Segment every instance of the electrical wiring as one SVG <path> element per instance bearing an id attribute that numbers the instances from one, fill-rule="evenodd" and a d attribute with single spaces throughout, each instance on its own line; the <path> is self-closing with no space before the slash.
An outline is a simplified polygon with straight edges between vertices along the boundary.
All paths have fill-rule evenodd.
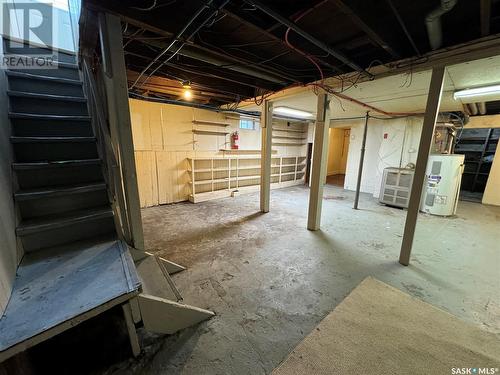
<path id="1" fill-rule="evenodd" d="M 169 2 L 162 4 L 157 4 L 157 0 L 153 0 L 153 4 L 149 7 L 145 8 L 137 7 L 130 7 L 133 9 L 141 11 L 149 11 L 163 7 L 173 4 L 178 0 L 173 0 Z"/>

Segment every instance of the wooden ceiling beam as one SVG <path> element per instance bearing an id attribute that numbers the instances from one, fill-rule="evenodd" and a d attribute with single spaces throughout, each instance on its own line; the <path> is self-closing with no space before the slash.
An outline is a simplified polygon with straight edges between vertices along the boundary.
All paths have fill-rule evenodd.
<path id="1" fill-rule="evenodd" d="M 296 53 L 300 58 L 304 58 L 303 57 L 297 48 L 292 47 L 283 40 L 269 31 L 264 29 L 232 12 L 225 8 L 222 12 L 226 15 L 254 30 L 262 34 L 270 39 L 275 41 L 288 49 L 289 49 Z M 330 68 L 339 73 L 344 73 L 344 71 L 338 67 L 332 64 L 321 58 L 315 57 L 316 60 L 323 65 Z"/>
<path id="2" fill-rule="evenodd" d="M 400 55 L 387 40 L 386 40 L 370 25 L 368 21 L 364 19 L 348 5 L 346 1 L 342 0 L 329 0 L 339 8 L 341 12 L 348 16 L 363 32 L 367 34 L 370 39 L 377 45 L 384 50 L 392 57 L 398 60 L 401 56 Z"/>
<path id="3" fill-rule="evenodd" d="M 480 0 L 480 18 L 481 36 L 485 36 L 489 35 L 490 31 L 491 15 L 491 0 Z"/>

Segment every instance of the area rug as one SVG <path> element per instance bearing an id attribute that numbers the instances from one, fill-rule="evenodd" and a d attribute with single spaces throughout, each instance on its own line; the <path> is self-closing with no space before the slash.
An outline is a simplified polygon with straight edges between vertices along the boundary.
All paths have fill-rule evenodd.
<path id="1" fill-rule="evenodd" d="M 410 296 L 373 278 L 367 278 L 356 287 L 293 351 L 280 366 L 273 371 L 273 375 L 336 374 L 368 374 L 372 375 L 431 374 L 441 375 L 452 374 L 500 374 L 500 341 L 498 337 L 435 307 Z"/>

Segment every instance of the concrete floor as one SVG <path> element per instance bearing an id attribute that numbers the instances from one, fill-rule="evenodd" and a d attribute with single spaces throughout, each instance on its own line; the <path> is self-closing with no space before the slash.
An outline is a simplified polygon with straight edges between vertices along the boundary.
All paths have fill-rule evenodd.
<path id="1" fill-rule="evenodd" d="M 334 186 L 325 186 L 322 231 L 314 232 L 306 231 L 306 222 L 309 190 L 302 186 L 272 191 L 271 213 L 260 215 L 258 193 L 197 204 L 184 203 L 145 209 L 143 215 L 147 248 L 189 268 L 173 277 L 186 302 L 214 310 L 218 315 L 209 321 L 169 337 L 145 336 L 146 355 L 114 368 L 111 372 L 143 374 L 269 374 L 304 337 L 365 277 L 372 276 L 427 302 L 500 335 L 500 255 L 499 236 L 500 208 L 460 201 L 457 217 L 447 219 L 420 214 L 411 266 L 403 267 L 397 262 L 406 211 L 379 205 L 370 195 L 361 195 L 359 212 L 352 209 L 353 193 Z"/>

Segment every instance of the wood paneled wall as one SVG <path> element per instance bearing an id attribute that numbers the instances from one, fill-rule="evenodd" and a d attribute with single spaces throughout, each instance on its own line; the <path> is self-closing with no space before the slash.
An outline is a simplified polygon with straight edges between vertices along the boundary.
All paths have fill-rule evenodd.
<path id="1" fill-rule="evenodd" d="M 211 130 L 225 130 L 221 127 L 194 125 L 192 120 L 202 120 L 229 123 L 230 127 L 224 128 L 228 132 L 238 131 L 240 136 L 240 149 L 247 150 L 259 150 L 261 141 L 260 130 L 249 130 L 239 129 L 239 121 L 217 112 L 174 105 L 170 105 L 139 100 L 130 99 L 130 106 L 136 163 L 141 207 L 146 207 L 183 201 L 188 200 L 190 192 L 187 158 L 223 156 L 219 149 L 230 149 L 230 136 L 192 134 L 193 127 Z M 298 156 L 305 155 L 306 147 L 297 147 L 275 146 L 279 156 Z"/>

